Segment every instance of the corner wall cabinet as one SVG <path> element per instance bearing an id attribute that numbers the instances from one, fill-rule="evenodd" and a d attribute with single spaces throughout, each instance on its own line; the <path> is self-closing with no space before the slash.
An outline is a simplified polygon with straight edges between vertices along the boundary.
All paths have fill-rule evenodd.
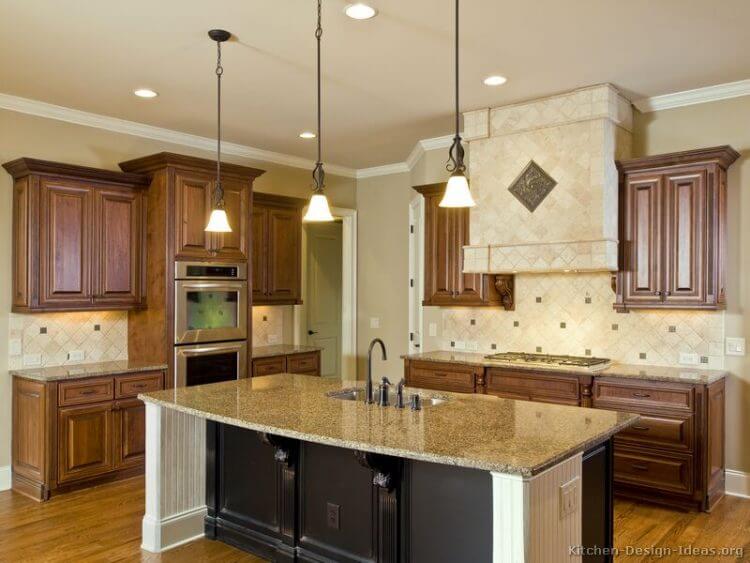
<path id="1" fill-rule="evenodd" d="M 620 270 L 617 276 L 617 295 L 614 308 L 621 311 L 637 308 L 720 309 L 725 307 L 727 168 L 740 156 L 732 147 L 724 146 L 622 161 L 617 163 L 620 174 Z"/>
<path id="2" fill-rule="evenodd" d="M 252 219 L 253 227 L 252 246 L 253 305 L 288 305 L 301 304 L 301 265 L 302 209 L 308 203 L 302 199 L 254 192 L 253 196 Z"/>
<path id="3" fill-rule="evenodd" d="M 483 274 L 463 274 L 463 247 L 469 244 L 469 208 L 445 208 L 438 206 L 445 190 L 445 183 L 417 186 L 412 188 L 424 196 L 425 203 L 424 240 L 424 285 L 423 306 L 501 306 L 512 309 L 512 299 L 502 298 L 496 285 L 496 277 Z M 512 295 L 512 280 L 510 286 Z"/>
<path id="4" fill-rule="evenodd" d="M 143 308 L 146 304 L 146 227 L 148 179 L 143 176 L 25 158 L 21 158 L 2 165 L 13 176 L 13 273 L 12 310 L 18 312 L 98 310 Z"/>
<path id="5" fill-rule="evenodd" d="M 14 490 L 39 501 L 47 500 L 53 494 L 90 485 L 94 483 L 128 477 L 143 472 L 145 460 L 145 405 L 136 397 L 140 393 L 159 390 L 164 388 L 164 374 L 161 370 L 90 378 L 47 382 L 17 377 L 13 378 L 12 486 Z"/>

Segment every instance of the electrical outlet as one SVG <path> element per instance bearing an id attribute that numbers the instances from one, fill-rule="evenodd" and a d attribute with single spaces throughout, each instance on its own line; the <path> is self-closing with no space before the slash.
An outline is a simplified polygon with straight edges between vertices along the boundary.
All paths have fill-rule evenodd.
<path id="1" fill-rule="evenodd" d="M 478 349 L 478 345 L 476 341 L 467 341 L 466 344 L 466 349 L 472 351 L 477 351 Z"/>
<path id="2" fill-rule="evenodd" d="M 429 336 L 432 337 L 436 337 L 437 335 L 437 323 L 429 323 Z"/>
<path id="3" fill-rule="evenodd" d="M 340 506 L 336 504 L 332 503 L 327 503 L 326 516 L 327 526 L 332 529 L 339 530 L 340 528 Z"/>
<path id="4" fill-rule="evenodd" d="M 42 358 L 40 353 L 36 353 L 34 354 L 27 354 L 23 356 L 23 365 L 31 367 L 36 366 L 41 366 Z"/>
<path id="5" fill-rule="evenodd" d="M 376 329 L 380 328 L 380 319 L 376 317 L 371 317 L 370 320 L 370 328 L 372 329 Z"/>
<path id="6" fill-rule="evenodd" d="M 68 361 L 76 361 L 80 362 L 84 360 L 85 356 L 85 355 L 84 351 L 78 350 L 71 350 L 73 351 L 69 351 L 67 355 Z"/>
<path id="7" fill-rule="evenodd" d="M 463 341 L 455 341 L 455 349 L 459 350 L 463 350 L 466 349 L 466 343 Z"/>
<path id="8" fill-rule="evenodd" d="M 18 356 L 22 354 L 22 343 L 21 339 L 9 339 L 9 356 Z"/>
<path id="9" fill-rule="evenodd" d="M 692 353 L 680 352 L 679 357 L 679 363 L 683 365 L 696 365 L 700 363 L 700 356 L 696 353 Z"/>
<path id="10" fill-rule="evenodd" d="M 580 502 L 579 496 L 580 486 L 580 477 L 576 477 L 571 480 L 561 485 L 559 490 L 560 492 L 560 519 L 576 512 L 578 509 Z"/>
<path id="11" fill-rule="evenodd" d="M 726 349 L 725 351 L 726 355 L 740 356 L 744 356 L 746 352 L 746 342 L 745 338 L 735 337 L 727 337 L 725 343 Z"/>
<path id="12" fill-rule="evenodd" d="M 274 344 L 279 344 L 281 339 L 279 335 L 277 334 L 269 334 L 268 337 L 268 343 L 273 345 Z"/>

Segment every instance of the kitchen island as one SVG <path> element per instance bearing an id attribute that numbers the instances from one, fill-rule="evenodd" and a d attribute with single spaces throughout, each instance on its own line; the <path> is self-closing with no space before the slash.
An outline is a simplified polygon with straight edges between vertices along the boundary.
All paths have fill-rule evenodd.
<path id="1" fill-rule="evenodd" d="M 143 525 L 143 548 L 155 552 L 204 534 L 273 560 L 290 561 L 582 561 L 578 546 L 605 548 L 612 547 L 612 477 L 611 436 L 637 421 L 638 415 L 450 393 L 422 392 L 424 407 L 418 411 L 364 404 L 345 391 L 357 383 L 284 374 L 255 379 L 163 391 L 139 396 L 147 405 L 146 512 Z M 586 557 L 582 560 L 607 560 L 606 556 Z"/>

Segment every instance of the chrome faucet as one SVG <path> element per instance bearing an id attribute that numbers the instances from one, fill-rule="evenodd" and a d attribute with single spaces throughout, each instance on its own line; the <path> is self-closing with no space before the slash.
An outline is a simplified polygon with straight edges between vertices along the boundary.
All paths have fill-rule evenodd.
<path id="1" fill-rule="evenodd" d="M 368 351 L 368 362 L 367 377 L 365 389 L 365 403 L 369 404 L 373 403 L 372 363 L 372 352 L 376 344 L 380 345 L 382 352 L 382 359 L 387 361 L 387 355 L 385 346 L 383 342 L 380 338 L 376 338 L 371 341 Z"/>

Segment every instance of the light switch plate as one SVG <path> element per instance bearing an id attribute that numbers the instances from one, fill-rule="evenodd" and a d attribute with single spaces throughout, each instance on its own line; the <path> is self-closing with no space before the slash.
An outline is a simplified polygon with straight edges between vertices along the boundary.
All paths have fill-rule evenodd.
<path id="1" fill-rule="evenodd" d="M 268 337 L 268 343 L 273 345 L 274 344 L 279 344 L 281 339 L 280 338 L 278 334 L 269 334 Z"/>
<path id="2" fill-rule="evenodd" d="M 437 323 L 429 323 L 429 337 L 433 337 L 437 336 Z"/>
<path id="3" fill-rule="evenodd" d="M 726 355 L 739 356 L 744 356 L 746 353 L 746 342 L 745 338 L 735 337 L 727 337 L 725 341 L 725 351 Z"/>
<path id="4" fill-rule="evenodd" d="M 40 352 L 35 354 L 27 354 L 23 356 L 23 365 L 31 367 L 36 366 L 40 366 L 42 360 Z"/>
<path id="5" fill-rule="evenodd" d="M 376 317 L 371 317 L 370 320 L 370 328 L 372 329 L 376 329 L 380 328 L 380 319 Z"/>
<path id="6" fill-rule="evenodd" d="M 22 343 L 21 339 L 9 339 L 9 356 L 18 356 L 22 354 Z"/>
<path id="7" fill-rule="evenodd" d="M 67 357 L 68 357 L 68 361 L 76 361 L 80 362 L 84 360 L 85 356 L 85 355 L 84 351 L 78 350 L 73 350 L 68 352 Z"/>
<path id="8" fill-rule="evenodd" d="M 580 503 L 579 497 L 580 493 L 580 477 L 575 477 L 566 483 L 562 484 L 559 489 L 560 493 L 560 500 L 559 504 L 560 508 L 560 520 L 576 512 Z"/>
<path id="9" fill-rule="evenodd" d="M 691 353 L 681 352 L 679 355 L 679 363 L 683 365 L 696 365 L 700 363 L 700 356 L 695 353 Z"/>

